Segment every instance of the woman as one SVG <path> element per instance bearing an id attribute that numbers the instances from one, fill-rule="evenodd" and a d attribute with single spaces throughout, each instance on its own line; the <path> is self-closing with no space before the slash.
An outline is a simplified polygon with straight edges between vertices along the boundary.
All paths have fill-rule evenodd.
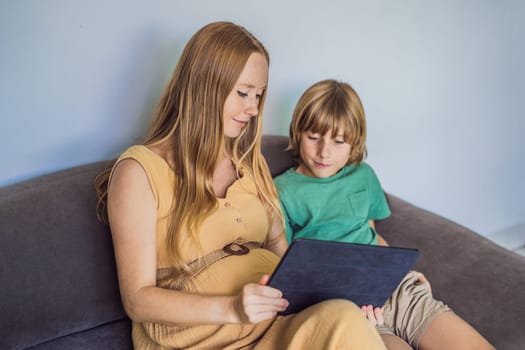
<path id="1" fill-rule="evenodd" d="M 203 27 L 187 43 L 170 82 L 161 97 L 154 120 L 142 145 L 132 146 L 121 155 L 111 170 L 101 174 L 96 181 L 103 214 L 107 211 L 113 239 L 121 294 L 125 310 L 133 322 L 132 338 L 136 349 L 184 348 L 189 349 L 385 349 L 378 334 L 353 303 L 340 300 L 323 302 L 296 314 L 276 316 L 289 305 L 280 291 L 265 285 L 270 274 L 287 247 L 277 196 L 269 171 L 260 151 L 262 120 L 261 116 L 267 87 L 269 55 L 262 44 L 244 28 L 231 23 L 217 22 Z"/>

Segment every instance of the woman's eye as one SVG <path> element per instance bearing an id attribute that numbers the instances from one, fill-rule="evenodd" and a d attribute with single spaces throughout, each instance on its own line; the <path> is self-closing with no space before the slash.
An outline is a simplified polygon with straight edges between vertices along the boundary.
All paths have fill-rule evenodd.
<path id="1" fill-rule="evenodd" d="M 345 144 L 345 141 L 343 140 L 335 140 L 336 144 Z"/>
<path id="2" fill-rule="evenodd" d="M 262 97 L 262 94 L 256 94 L 256 98 L 259 99 Z"/>
<path id="3" fill-rule="evenodd" d="M 241 97 L 247 97 L 248 95 L 249 94 L 241 91 L 237 91 L 238 95 Z"/>

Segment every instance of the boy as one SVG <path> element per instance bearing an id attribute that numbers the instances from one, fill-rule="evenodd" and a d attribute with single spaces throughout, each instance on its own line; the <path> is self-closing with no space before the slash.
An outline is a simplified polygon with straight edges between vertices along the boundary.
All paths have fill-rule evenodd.
<path id="1" fill-rule="evenodd" d="M 374 220 L 383 219 L 391 214 L 379 181 L 371 167 L 362 161 L 366 156 L 366 123 L 364 111 L 359 97 L 350 85 L 333 80 L 325 80 L 315 84 L 305 91 L 295 108 L 290 128 L 289 149 L 299 165 L 274 178 L 286 222 L 286 233 L 288 241 L 298 238 L 311 238 L 355 243 L 389 245 L 375 230 Z M 450 310 L 446 305 L 432 297 L 430 285 L 422 274 L 412 271 L 403 280 L 383 307 L 372 310 L 371 306 L 362 306 L 363 313 L 377 328 L 388 349 L 494 349 L 491 345 L 474 329 Z"/>

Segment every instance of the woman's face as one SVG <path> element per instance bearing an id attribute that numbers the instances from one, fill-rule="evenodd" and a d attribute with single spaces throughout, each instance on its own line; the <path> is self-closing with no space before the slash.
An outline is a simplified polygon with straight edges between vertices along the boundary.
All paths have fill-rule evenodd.
<path id="1" fill-rule="evenodd" d="M 265 57 L 259 53 L 253 53 L 248 59 L 246 64 L 232 90 L 226 99 L 224 106 L 223 120 L 224 122 L 224 135 L 228 138 L 234 138 L 239 136 L 243 128 L 247 126 L 249 121 L 259 113 L 259 103 L 262 95 L 267 86 L 268 76 L 268 64 Z"/>

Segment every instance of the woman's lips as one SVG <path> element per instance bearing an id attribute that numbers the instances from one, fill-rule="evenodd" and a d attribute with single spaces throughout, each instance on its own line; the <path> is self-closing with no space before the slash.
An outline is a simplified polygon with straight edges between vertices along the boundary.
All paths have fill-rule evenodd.
<path id="1" fill-rule="evenodd" d="M 249 121 L 243 121 L 235 119 L 233 119 L 234 121 L 242 127 L 246 126 L 248 122 Z"/>

